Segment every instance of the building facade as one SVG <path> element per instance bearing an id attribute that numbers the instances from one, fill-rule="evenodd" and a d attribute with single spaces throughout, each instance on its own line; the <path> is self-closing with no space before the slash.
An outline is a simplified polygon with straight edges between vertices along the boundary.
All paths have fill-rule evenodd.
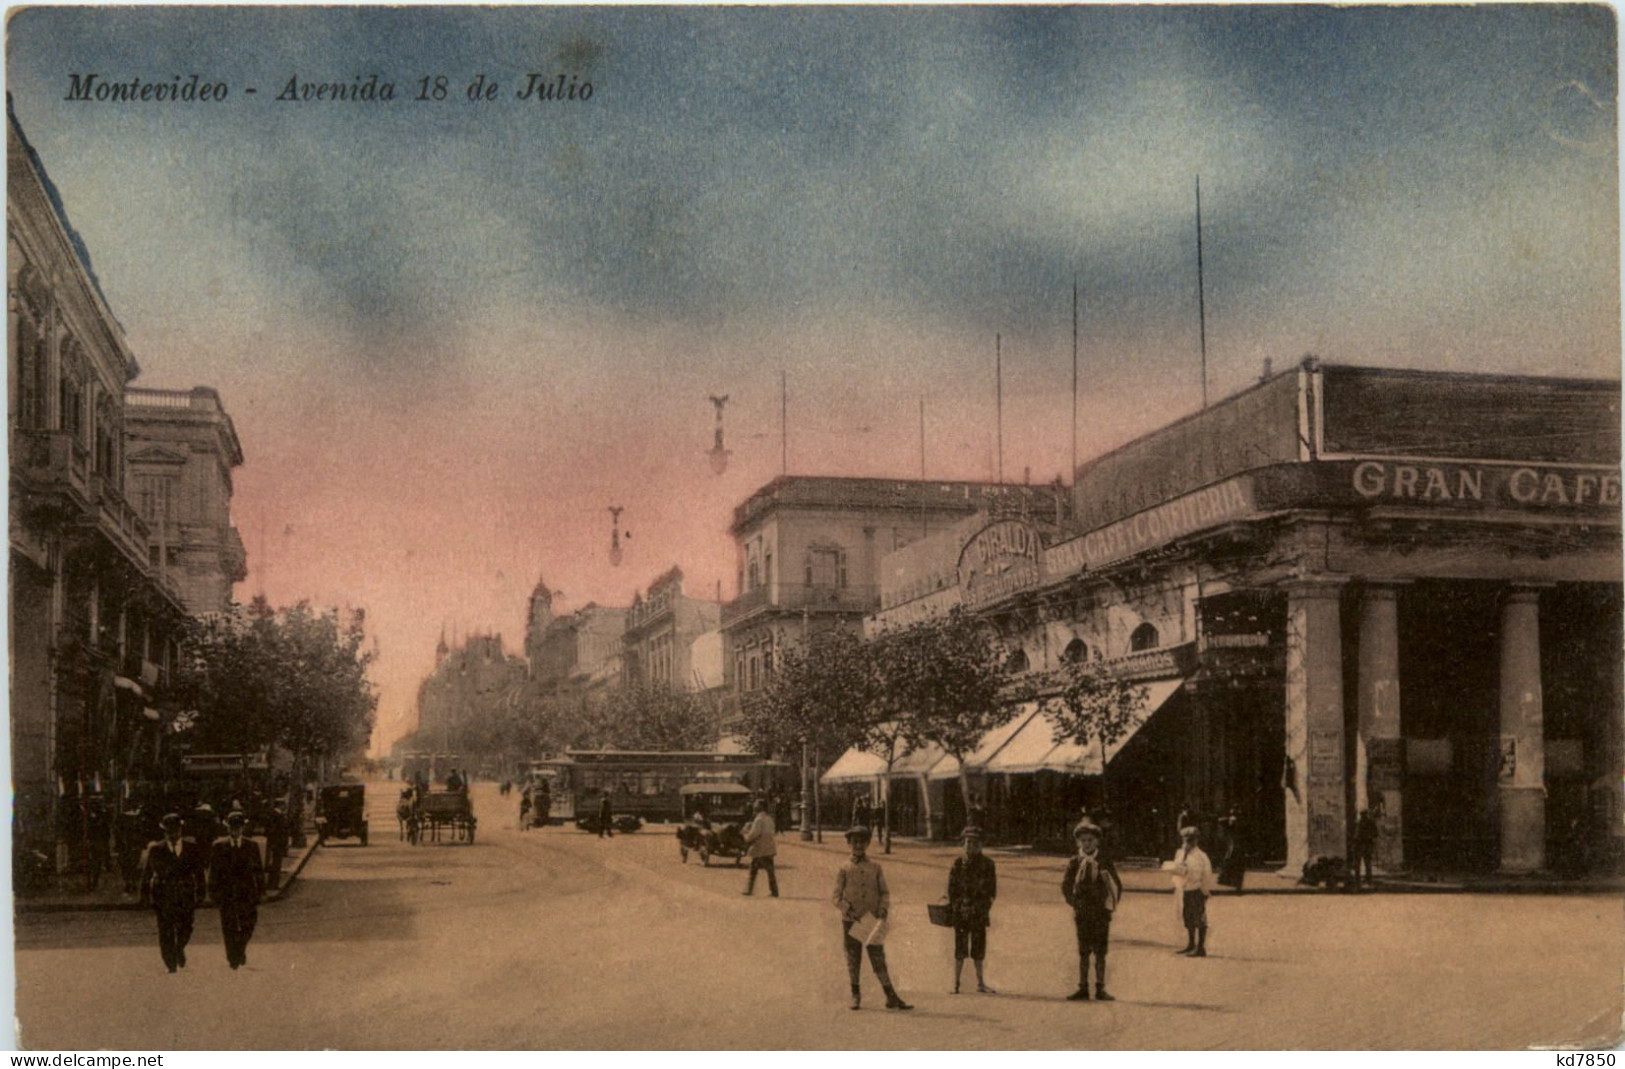
<path id="1" fill-rule="evenodd" d="M 442 636 L 436 650 L 436 669 L 420 683 L 417 696 L 418 726 L 414 742 L 418 746 L 440 752 L 461 754 L 467 770 L 477 769 L 481 764 L 480 739 L 469 737 L 468 726 L 487 722 L 503 700 L 525 682 L 528 667 L 523 659 L 506 652 L 501 634 L 470 636 L 453 649 Z"/>
<path id="2" fill-rule="evenodd" d="M 736 508 L 730 531 L 738 548 L 737 597 L 722 607 L 721 618 L 728 686 L 736 703 L 762 687 L 782 650 L 827 627 L 863 628 L 863 618 L 880 607 L 881 559 L 979 514 L 995 509 L 1044 518 L 1064 517 L 1071 505 L 1056 489 L 982 483 L 787 476 L 769 482 Z"/>
<path id="3" fill-rule="evenodd" d="M 1576 871 L 1617 862 L 1622 834 L 1620 388 L 1617 382 L 1384 370 L 1306 363 L 1080 467 L 1073 493 L 1078 532 L 1067 539 L 990 524 L 962 545 L 954 588 L 925 589 L 877 614 L 873 627 L 958 603 L 986 616 L 1040 684 L 1068 658 L 1097 658 L 1146 687 L 1141 727 L 1109 749 L 1054 740 L 1053 724 L 1033 705 L 1012 709 L 1013 730 L 990 737 L 971 767 L 1000 832 L 1011 839 L 1055 839 L 1082 804 L 1110 806 L 1125 850 L 1155 855 L 1171 847 L 1177 813 L 1239 814 L 1248 852 L 1293 874 L 1314 858 L 1350 858 L 1355 815 L 1369 809 L 1379 825 L 1378 864 L 1390 870 Z M 954 795 L 933 789 L 945 770 L 940 761 L 914 772 L 916 785 L 952 832 Z"/>
<path id="4" fill-rule="evenodd" d="M 10 437 L 9 575 L 14 869 L 20 884 L 48 869 L 65 870 L 108 826 L 92 816 L 122 801 L 134 781 L 160 776 L 166 756 L 167 695 L 187 607 L 184 593 L 170 576 L 152 567 L 153 532 L 128 494 L 126 393 L 140 369 L 96 281 L 88 255 L 40 161 L 8 110 L 8 429 Z"/>
<path id="5" fill-rule="evenodd" d="M 703 633 L 715 631 L 719 627 L 720 607 L 718 603 L 688 596 L 683 591 L 683 574 L 680 568 L 674 567 L 651 583 L 646 592 L 635 597 L 627 614 L 623 637 L 623 680 L 627 685 L 659 687 L 682 690 L 707 689 L 696 685 L 696 667 L 693 661 L 693 644 Z"/>
<path id="6" fill-rule="evenodd" d="M 190 614 L 222 613 L 232 601 L 233 586 L 247 578 L 246 551 L 231 516 L 232 470 L 243 463 L 243 454 L 234 426 L 216 391 L 202 386 L 185 391 L 133 388 L 125 390 L 125 420 L 129 495 L 149 530 L 149 564 L 177 587 Z"/>
<path id="7" fill-rule="evenodd" d="M 590 603 L 571 613 L 554 615 L 553 593 L 541 579 L 532 593 L 527 621 L 526 654 L 531 679 L 544 692 L 591 693 L 620 684 L 623 676 L 623 643 L 629 610 Z"/>

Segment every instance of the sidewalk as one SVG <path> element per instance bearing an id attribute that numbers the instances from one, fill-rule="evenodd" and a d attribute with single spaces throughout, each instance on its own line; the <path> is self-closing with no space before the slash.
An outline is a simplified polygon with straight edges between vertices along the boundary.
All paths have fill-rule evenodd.
<path id="1" fill-rule="evenodd" d="M 1414 873 L 1375 877 L 1368 891 L 1411 894 L 1441 893 L 1506 894 L 1611 894 L 1625 892 L 1625 877 L 1563 878 L 1546 873 L 1526 875 L 1439 875 Z M 998 862 L 1000 878 L 1059 884 L 1067 867 L 1067 856 L 1039 853 L 1023 847 L 988 847 L 983 851 Z M 958 844 L 917 839 L 893 838 L 893 853 L 887 856 L 879 843 L 870 843 L 870 857 L 889 863 L 923 866 L 947 871 L 963 851 Z M 1355 893 L 1306 886 L 1275 868 L 1249 868 L 1243 883 L 1243 894 L 1326 894 Z M 1126 892 L 1172 894 L 1171 878 L 1155 862 L 1129 858 L 1116 864 Z M 795 830 L 776 837 L 781 846 L 843 854 L 848 853 L 842 831 L 825 829 L 822 843 L 802 841 Z M 1219 895 L 1233 895 L 1239 892 L 1221 887 Z"/>
<path id="2" fill-rule="evenodd" d="M 57 888 L 41 891 L 18 892 L 14 896 L 14 909 L 17 914 L 31 913 L 118 911 L 149 911 L 151 906 L 123 893 L 121 877 L 115 872 L 104 873 L 96 891 Z M 288 895 L 296 879 L 317 849 L 317 836 L 311 831 L 305 848 L 291 848 L 283 863 L 278 889 L 266 892 L 261 904 L 278 902 Z M 263 837 L 253 837 L 264 855 L 265 843 Z M 213 904 L 201 904 L 199 909 L 211 909 Z"/>

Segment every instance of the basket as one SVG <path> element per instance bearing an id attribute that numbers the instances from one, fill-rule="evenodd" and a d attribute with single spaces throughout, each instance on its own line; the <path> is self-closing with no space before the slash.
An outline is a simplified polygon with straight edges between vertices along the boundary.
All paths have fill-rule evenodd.
<path id="1" fill-rule="evenodd" d="M 927 905 L 929 921 L 932 925 L 944 927 L 952 927 L 952 923 L 949 906 L 945 903 L 933 903 Z"/>

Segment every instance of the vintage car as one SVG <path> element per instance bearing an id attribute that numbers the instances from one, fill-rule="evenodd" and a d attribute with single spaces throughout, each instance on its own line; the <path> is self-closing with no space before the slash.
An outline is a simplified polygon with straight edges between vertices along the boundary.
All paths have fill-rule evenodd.
<path id="1" fill-rule="evenodd" d="M 697 854 L 705 866 L 712 857 L 732 857 L 738 866 L 747 849 L 741 828 L 752 814 L 754 795 L 749 788 L 733 782 L 703 782 L 684 785 L 679 791 L 683 806 L 685 821 L 677 830 L 681 860 L 686 863 L 691 853 Z"/>
<path id="2" fill-rule="evenodd" d="M 333 839 L 359 838 L 361 846 L 368 844 L 368 823 L 365 816 L 365 787 L 358 782 L 323 786 L 319 792 L 316 821 L 318 841 L 323 844 Z"/>

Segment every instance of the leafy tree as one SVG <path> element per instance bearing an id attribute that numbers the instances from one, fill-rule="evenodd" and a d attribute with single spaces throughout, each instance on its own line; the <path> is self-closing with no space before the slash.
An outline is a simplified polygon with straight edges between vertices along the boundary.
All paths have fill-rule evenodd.
<path id="1" fill-rule="evenodd" d="M 1072 741 L 1085 745 L 1096 739 L 1100 743 L 1103 769 L 1109 747 L 1135 729 L 1145 715 L 1148 688 L 1115 677 L 1102 660 L 1080 657 L 1064 662 L 1060 673 L 1061 690 L 1056 694 L 1042 700 L 1042 709 L 1055 721 L 1054 740 L 1059 743 Z"/>
<path id="2" fill-rule="evenodd" d="M 812 634 L 804 645 L 783 650 L 763 689 L 748 699 L 742 710 L 741 733 L 755 752 L 767 755 L 793 755 L 805 749 L 817 754 L 837 755 L 854 745 L 860 745 L 881 695 L 870 649 L 857 634 L 843 627 Z"/>
<path id="3" fill-rule="evenodd" d="M 987 734 L 1010 719 L 1014 712 L 1002 652 L 985 624 L 956 607 L 947 614 L 930 619 L 893 634 L 877 647 L 895 701 L 913 715 L 901 721 L 906 739 L 914 746 L 936 745 L 959 763 L 958 779 L 967 815 L 972 807 L 966 761 Z"/>
<path id="4" fill-rule="evenodd" d="M 366 673 L 374 655 L 365 649 L 365 615 L 360 609 L 343 619 L 337 610 L 315 611 L 305 601 L 278 611 L 260 598 L 212 621 L 193 621 L 185 646 L 189 653 L 176 680 L 178 690 L 198 710 L 193 748 L 218 752 L 253 752 L 275 743 L 303 759 L 347 756 L 366 744 L 372 729 L 377 699 Z"/>
<path id="5" fill-rule="evenodd" d="M 641 684 L 610 690 L 583 719 L 590 728 L 607 736 L 607 743 L 620 750 L 691 751 L 713 748 L 717 739 L 717 724 L 711 710 L 695 695 L 689 692 L 662 686 Z"/>

